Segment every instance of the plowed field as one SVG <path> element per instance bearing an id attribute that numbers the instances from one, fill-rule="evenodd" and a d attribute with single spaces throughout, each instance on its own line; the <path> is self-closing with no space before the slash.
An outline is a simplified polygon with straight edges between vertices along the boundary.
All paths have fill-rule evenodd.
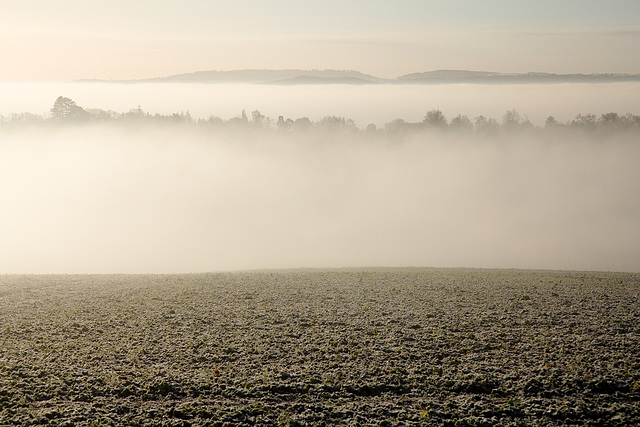
<path id="1" fill-rule="evenodd" d="M 583 272 L 447 269 L 349 269 L 265 271 L 184 275 L 0 276 L 0 425 L 428 425 L 640 425 L 640 274 Z"/>

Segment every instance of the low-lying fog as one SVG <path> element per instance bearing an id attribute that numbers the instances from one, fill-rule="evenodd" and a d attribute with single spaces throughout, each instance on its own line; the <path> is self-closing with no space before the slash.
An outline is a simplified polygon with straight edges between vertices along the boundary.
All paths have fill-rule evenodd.
<path id="1" fill-rule="evenodd" d="M 369 137 L 309 137 L 302 134 L 225 134 L 178 127 L 128 129 L 95 125 L 75 128 L 18 130 L 0 135 L 0 273 L 29 273 L 199 272 L 218 270 L 291 267 L 388 266 L 448 266 L 640 271 L 640 144 L 635 136 L 613 136 L 605 141 L 505 135 L 494 139 L 476 136 L 425 134 L 403 141 Z"/>

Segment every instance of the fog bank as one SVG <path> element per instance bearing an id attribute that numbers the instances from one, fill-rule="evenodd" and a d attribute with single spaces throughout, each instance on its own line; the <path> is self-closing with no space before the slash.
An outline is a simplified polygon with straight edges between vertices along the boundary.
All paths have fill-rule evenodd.
<path id="1" fill-rule="evenodd" d="M 0 140 L 0 273 L 174 273 L 263 268 L 370 266 L 443 266 L 640 271 L 640 167 L 640 146 L 634 137 L 612 136 L 606 141 L 541 140 L 538 136 L 505 135 L 491 139 L 477 135 L 424 133 L 400 142 L 386 138 L 351 137 L 337 134 L 311 138 L 303 135 L 207 133 L 178 127 L 128 130 L 95 125 L 82 128 L 22 131 L 4 134 Z"/>

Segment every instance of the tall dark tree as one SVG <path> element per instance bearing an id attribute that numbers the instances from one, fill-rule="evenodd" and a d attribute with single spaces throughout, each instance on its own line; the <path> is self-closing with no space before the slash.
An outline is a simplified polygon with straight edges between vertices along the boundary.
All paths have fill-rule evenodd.
<path id="1" fill-rule="evenodd" d="M 76 102 L 69 98 L 59 96 L 56 100 L 50 111 L 53 119 L 59 121 L 81 121 L 89 118 L 89 114 L 81 107 L 76 104 Z"/>

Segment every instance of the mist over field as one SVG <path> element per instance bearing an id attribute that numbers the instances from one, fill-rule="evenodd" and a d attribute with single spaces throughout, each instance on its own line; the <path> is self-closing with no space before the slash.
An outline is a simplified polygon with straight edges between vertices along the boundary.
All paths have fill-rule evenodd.
<path id="1" fill-rule="evenodd" d="M 25 129 L 3 133 L 0 142 L 0 273 L 45 273 L 188 272 L 264 268 L 370 266 L 448 266 L 640 271 L 640 175 L 638 134 L 613 134 L 599 139 L 576 133 L 502 133 L 494 136 L 471 133 L 421 132 L 400 138 L 361 132 L 344 133 L 212 132 L 176 125 L 125 127 L 98 125 Z"/>

